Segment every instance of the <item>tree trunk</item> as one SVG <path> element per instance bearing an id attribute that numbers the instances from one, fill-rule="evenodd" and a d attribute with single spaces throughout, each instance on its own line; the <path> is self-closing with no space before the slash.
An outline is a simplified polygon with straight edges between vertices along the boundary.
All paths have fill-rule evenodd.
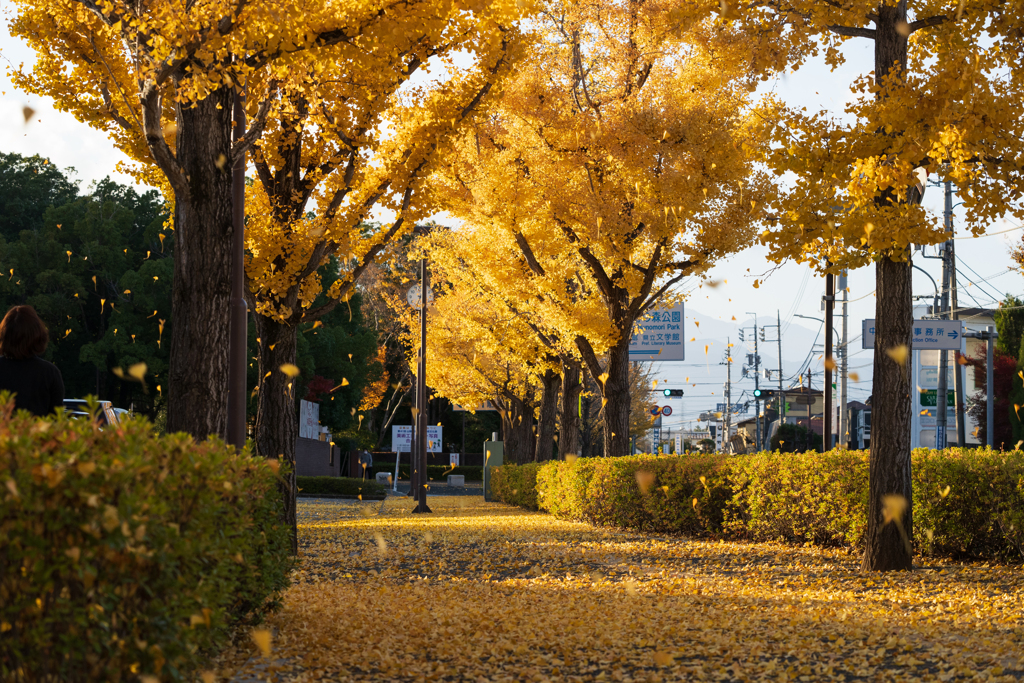
<path id="1" fill-rule="evenodd" d="M 910 376 L 912 312 L 912 273 L 910 261 L 896 262 L 884 257 L 876 265 L 876 303 L 874 361 L 874 382 L 872 404 L 872 434 L 870 454 L 870 474 L 866 546 L 862 569 L 872 571 L 907 570 L 912 568 L 912 555 L 908 550 L 912 543 L 912 496 L 910 436 L 911 424 Z M 885 501 L 888 496 L 903 497 L 905 508 L 899 521 L 886 521 Z"/>
<path id="2" fill-rule="evenodd" d="M 258 313 L 254 315 L 259 346 L 259 375 L 260 379 L 255 430 L 256 453 L 267 458 L 275 458 L 288 467 L 290 474 L 279 481 L 284 503 L 283 520 L 291 530 L 292 553 L 297 552 L 295 449 L 298 436 L 298 417 L 296 413 L 296 378 L 291 378 L 279 369 L 283 364 L 295 364 L 297 341 L 297 327 L 281 323 Z"/>
<path id="3" fill-rule="evenodd" d="M 564 460 L 566 455 L 580 456 L 581 443 L 579 405 L 579 398 L 582 388 L 581 367 L 578 361 L 571 359 L 563 359 L 562 363 L 563 371 L 559 420 L 559 459 Z"/>
<path id="4" fill-rule="evenodd" d="M 191 202 L 178 201 L 175 206 L 175 244 L 171 334 L 167 429 L 172 432 L 183 431 L 200 440 L 212 435 L 227 436 L 228 344 L 231 265 L 230 254 L 232 227 L 231 164 L 222 162 L 231 151 L 232 91 L 222 87 L 191 107 L 179 107 L 177 114 L 177 159 L 188 179 Z"/>
<path id="5" fill-rule="evenodd" d="M 604 457 L 617 457 L 629 455 L 629 418 L 631 398 L 630 393 L 628 346 L 630 339 L 630 335 L 623 335 L 614 347 L 610 349 L 606 372 L 608 376 L 602 387 L 602 396 L 604 404 Z"/>
<path id="6" fill-rule="evenodd" d="M 870 455 L 869 494 L 865 552 L 862 569 L 872 571 L 907 570 L 912 569 L 912 501 L 910 433 L 911 429 L 910 371 L 911 331 L 913 321 L 911 264 L 907 253 L 907 262 L 896 262 L 884 257 L 876 263 L 876 329 L 874 353 L 873 422 Z M 907 64 L 907 38 L 899 28 L 907 19 L 906 0 L 894 5 L 880 4 L 877 9 L 875 40 L 875 72 L 877 85 L 894 70 L 905 71 Z M 891 505 L 903 503 L 901 519 L 886 521 L 886 497 Z M 906 358 L 899 364 L 888 353 L 901 347 Z M 883 193 L 877 200 L 880 204 L 892 204 L 898 200 Z"/>
<path id="7" fill-rule="evenodd" d="M 536 461 L 541 462 L 551 460 L 553 456 L 559 393 L 561 382 L 560 376 L 550 369 L 545 372 L 543 379 L 543 390 L 537 430 Z"/>
<path id="8" fill-rule="evenodd" d="M 506 408 L 502 413 L 504 450 L 505 463 L 525 464 L 533 461 L 533 447 L 534 443 L 532 425 L 532 412 L 527 404 L 519 398 L 502 398 L 502 402 Z"/>

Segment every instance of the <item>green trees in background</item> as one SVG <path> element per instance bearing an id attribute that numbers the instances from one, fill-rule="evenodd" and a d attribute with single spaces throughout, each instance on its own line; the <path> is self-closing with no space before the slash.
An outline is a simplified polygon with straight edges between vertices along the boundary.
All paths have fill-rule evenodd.
<path id="1" fill-rule="evenodd" d="M 161 422 L 166 406 L 170 335 L 174 232 L 166 228 L 166 210 L 158 191 L 143 192 L 104 178 L 82 194 L 72 177 L 73 169 L 62 171 L 42 157 L 0 153 L 0 316 L 13 305 L 26 304 L 34 306 L 52 333 L 45 357 L 61 369 L 67 397 L 82 397 L 92 394 Z M 319 324 L 303 325 L 298 339 L 296 397 L 320 402 L 320 422 L 336 433 L 358 425 L 358 412 L 366 386 L 383 375 L 377 356 L 377 334 L 364 323 L 360 294 L 322 318 Z M 258 386 L 255 325 L 249 326 L 251 364 L 247 386 Z M 334 260 L 319 269 L 325 287 L 337 280 L 340 264 Z M 127 369 L 140 362 L 147 365 L 145 386 L 127 376 Z M 250 402 L 250 421 L 254 419 L 255 397 Z"/>
<path id="2" fill-rule="evenodd" d="M 106 178 L 90 187 L 88 194 L 80 194 L 75 182 L 42 157 L 0 153 L 0 271 L 0 307 L 3 313 L 13 305 L 28 304 L 36 309 L 52 333 L 46 357 L 61 369 L 68 398 L 93 394 L 156 419 L 164 407 L 165 386 L 160 386 L 167 370 L 172 267 L 173 231 L 163 230 L 166 217 L 162 200 L 156 191 L 141 193 Z M 114 375 L 114 368 L 126 368 L 144 362 L 148 369 L 146 385 Z"/>

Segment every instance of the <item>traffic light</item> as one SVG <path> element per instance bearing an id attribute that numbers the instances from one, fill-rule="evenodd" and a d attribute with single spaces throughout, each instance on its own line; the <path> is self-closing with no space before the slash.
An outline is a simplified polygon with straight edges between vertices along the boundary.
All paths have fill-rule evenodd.
<path id="1" fill-rule="evenodd" d="M 772 390 L 762 389 L 756 389 L 752 392 L 755 399 L 766 401 L 773 399 L 775 397 L 776 391 Z"/>
<path id="2" fill-rule="evenodd" d="M 759 398 L 761 397 L 763 393 L 761 389 L 756 389 L 752 392 L 755 398 Z"/>
<path id="3" fill-rule="evenodd" d="M 663 393 L 665 397 L 681 397 L 684 395 L 684 391 L 679 389 L 665 389 Z"/>

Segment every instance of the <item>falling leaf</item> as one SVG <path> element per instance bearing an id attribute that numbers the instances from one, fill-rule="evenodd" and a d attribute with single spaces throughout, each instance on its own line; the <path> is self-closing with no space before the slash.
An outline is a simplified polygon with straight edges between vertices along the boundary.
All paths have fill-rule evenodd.
<path id="1" fill-rule="evenodd" d="M 662 652 L 656 652 L 653 654 L 653 658 L 657 666 L 671 666 L 674 662 L 674 658 L 672 655 Z"/>
<path id="2" fill-rule="evenodd" d="M 266 658 L 270 656 L 272 650 L 271 647 L 272 635 L 270 631 L 266 629 L 254 629 L 251 634 L 252 639 L 258 648 L 262 656 Z"/>
<path id="3" fill-rule="evenodd" d="M 280 371 L 290 378 L 294 378 L 300 374 L 300 370 L 296 365 L 289 363 L 284 363 L 279 368 Z"/>
<path id="4" fill-rule="evenodd" d="M 836 369 L 837 365 L 833 358 L 830 356 L 824 360 L 824 368 L 829 371 L 833 371 Z"/>
<path id="5" fill-rule="evenodd" d="M 227 162 L 227 157 L 221 152 L 215 160 L 215 164 L 218 170 L 223 170 Z"/>
<path id="6" fill-rule="evenodd" d="M 24 120 L 24 124 L 27 125 L 34 114 L 35 110 L 31 107 L 27 105 L 22 107 L 22 112 Z"/>
<path id="7" fill-rule="evenodd" d="M 940 490 L 940 497 L 945 498 L 949 495 L 951 488 L 948 484 L 944 489 Z"/>
<path id="8" fill-rule="evenodd" d="M 908 356 L 908 347 L 905 345 L 900 345 L 886 350 L 886 355 L 899 365 L 902 366 L 906 363 Z"/>
<path id="9" fill-rule="evenodd" d="M 847 375 L 851 380 L 855 382 L 859 382 L 859 374 L 855 372 L 851 372 Z"/>

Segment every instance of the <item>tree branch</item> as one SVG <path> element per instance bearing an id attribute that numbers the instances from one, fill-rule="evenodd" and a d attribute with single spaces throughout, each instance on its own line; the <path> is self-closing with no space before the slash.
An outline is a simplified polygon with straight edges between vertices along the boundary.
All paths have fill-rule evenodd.
<path id="1" fill-rule="evenodd" d="M 231 164 L 233 165 L 238 159 L 243 157 L 253 145 L 261 136 L 266 126 L 269 111 L 270 111 L 277 88 L 276 82 L 270 84 L 268 95 L 259 105 L 257 113 L 245 134 L 233 144 L 231 154 Z"/>
<path id="2" fill-rule="evenodd" d="M 167 178 L 179 203 L 189 202 L 190 194 L 187 178 L 176 157 L 166 142 L 163 134 L 162 119 L 162 100 L 158 86 L 154 82 L 150 81 L 144 85 L 141 98 L 143 126 L 146 142 L 156 162 Z"/>
<path id="3" fill-rule="evenodd" d="M 537 260 L 529 244 L 521 231 L 515 232 L 515 239 L 523 254 L 531 270 L 538 276 L 544 276 L 545 272 L 543 268 Z"/>
<path id="4" fill-rule="evenodd" d="M 860 27 L 853 27 L 838 25 L 830 25 L 826 28 L 835 34 L 847 37 L 861 37 L 870 39 L 874 39 L 876 33 L 875 29 Z"/>
<path id="5" fill-rule="evenodd" d="M 925 19 L 914 20 L 916 21 L 909 23 L 909 33 L 912 33 L 920 29 L 936 26 L 946 23 L 950 19 L 945 15 L 936 15 Z"/>

